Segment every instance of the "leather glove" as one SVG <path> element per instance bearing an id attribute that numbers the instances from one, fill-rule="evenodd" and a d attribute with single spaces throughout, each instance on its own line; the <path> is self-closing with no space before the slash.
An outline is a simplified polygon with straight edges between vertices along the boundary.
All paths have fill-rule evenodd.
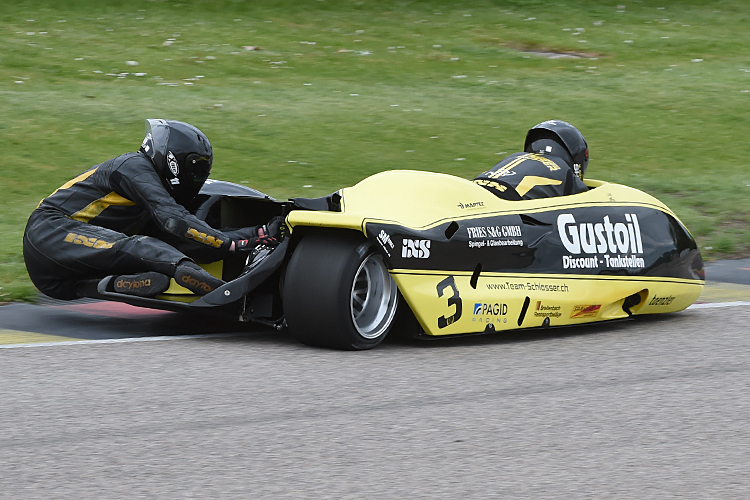
<path id="1" fill-rule="evenodd" d="M 284 218 L 280 216 L 277 216 L 272 218 L 269 222 L 264 225 L 259 229 L 269 236 L 281 241 L 286 237 L 287 232 L 287 228 L 284 222 Z"/>
<path id="2" fill-rule="evenodd" d="M 234 249 L 229 251 L 241 252 L 251 251 L 255 248 L 261 245 L 275 247 L 279 245 L 279 240 L 264 234 L 265 235 L 260 235 L 253 238 L 233 241 Z M 259 228 L 259 234 L 261 231 Z"/>
<path id="3" fill-rule="evenodd" d="M 231 237 L 230 252 L 248 252 L 260 245 L 265 245 L 274 247 L 279 244 L 278 240 L 269 235 L 269 230 L 264 226 L 252 226 L 225 232 Z"/>

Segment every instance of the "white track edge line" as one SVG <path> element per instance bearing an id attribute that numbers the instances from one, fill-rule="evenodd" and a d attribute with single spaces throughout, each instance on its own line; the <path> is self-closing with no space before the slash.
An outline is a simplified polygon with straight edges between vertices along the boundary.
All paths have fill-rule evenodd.
<path id="1" fill-rule="evenodd" d="M 735 301 L 731 302 L 705 303 L 700 303 L 691 305 L 686 309 L 697 309 L 718 308 L 733 307 L 746 306 L 750 306 L 750 302 L 746 301 Z"/>
<path id="2" fill-rule="evenodd" d="M 104 344 L 127 343 L 180 340 L 235 337 L 242 334 L 202 334 L 190 335 L 168 336 L 143 337 L 112 339 L 74 340 L 70 341 L 50 342 L 0 345 L 0 349 L 31 347 L 43 347 L 73 345 L 89 345 Z"/>
<path id="3" fill-rule="evenodd" d="M 106 339 L 84 340 L 52 342 L 17 344 L 0 345 L 0 349 L 4 349 L 34 347 L 44 347 L 74 345 L 87 345 L 144 342 L 180 340 L 235 337 L 241 334 L 197 334 L 195 335 L 165 336 L 125 338 L 117 339 Z M 693 304 L 686 309 L 701 309 L 750 306 L 750 302 L 746 301 L 736 301 L 732 302 L 708 303 Z"/>

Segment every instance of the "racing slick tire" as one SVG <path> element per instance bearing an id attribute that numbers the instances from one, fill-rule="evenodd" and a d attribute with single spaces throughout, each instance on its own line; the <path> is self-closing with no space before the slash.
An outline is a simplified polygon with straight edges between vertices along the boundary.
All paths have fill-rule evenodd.
<path id="1" fill-rule="evenodd" d="M 304 236 L 294 251 L 287 267 L 283 287 L 283 305 L 287 324 L 291 332 L 304 344 L 346 350 L 361 350 L 373 348 L 385 338 L 393 323 L 398 301 L 398 290 L 381 255 L 361 234 L 346 230 L 327 230 L 311 232 Z"/>

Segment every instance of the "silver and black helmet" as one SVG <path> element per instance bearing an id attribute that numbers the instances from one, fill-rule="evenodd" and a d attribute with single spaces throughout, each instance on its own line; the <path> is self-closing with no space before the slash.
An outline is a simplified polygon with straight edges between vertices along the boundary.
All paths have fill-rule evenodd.
<path id="1" fill-rule="evenodd" d="M 569 123 L 561 120 L 548 120 L 535 126 L 528 131 L 524 146 L 524 152 L 550 154 L 562 158 L 580 179 L 583 179 L 588 164 L 589 156 L 586 140 L 578 129 Z"/>
<path id="2" fill-rule="evenodd" d="M 213 158 L 211 144 L 205 135 L 194 126 L 180 121 L 157 119 L 146 119 L 146 134 L 140 149 L 152 162 L 170 194 L 179 203 L 186 204 L 198 193 L 210 174 Z"/>

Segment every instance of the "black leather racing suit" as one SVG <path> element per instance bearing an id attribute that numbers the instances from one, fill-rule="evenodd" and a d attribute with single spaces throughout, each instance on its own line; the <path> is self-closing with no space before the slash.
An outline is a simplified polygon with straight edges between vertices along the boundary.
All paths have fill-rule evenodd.
<path id="1" fill-rule="evenodd" d="M 501 198 L 512 200 L 533 199 L 574 194 L 586 191 L 587 187 L 573 172 L 562 159 L 555 156 L 544 155 L 533 153 L 515 153 L 501 161 L 492 168 L 476 177 L 474 182 L 486 188 Z"/>
<path id="2" fill-rule="evenodd" d="M 80 280 L 100 278 L 108 275 L 155 271 L 174 277 L 175 266 L 182 260 L 191 257 L 207 262 L 223 259 L 229 251 L 232 240 L 247 238 L 230 231 L 218 231 L 195 217 L 169 195 L 150 160 L 143 153 L 126 153 L 89 169 L 62 186 L 42 201 L 30 216 L 23 238 L 24 257 L 31 280 L 39 290 L 51 297 L 68 300 L 77 298 L 75 287 Z M 160 237 L 144 236 L 143 230 Z"/>

